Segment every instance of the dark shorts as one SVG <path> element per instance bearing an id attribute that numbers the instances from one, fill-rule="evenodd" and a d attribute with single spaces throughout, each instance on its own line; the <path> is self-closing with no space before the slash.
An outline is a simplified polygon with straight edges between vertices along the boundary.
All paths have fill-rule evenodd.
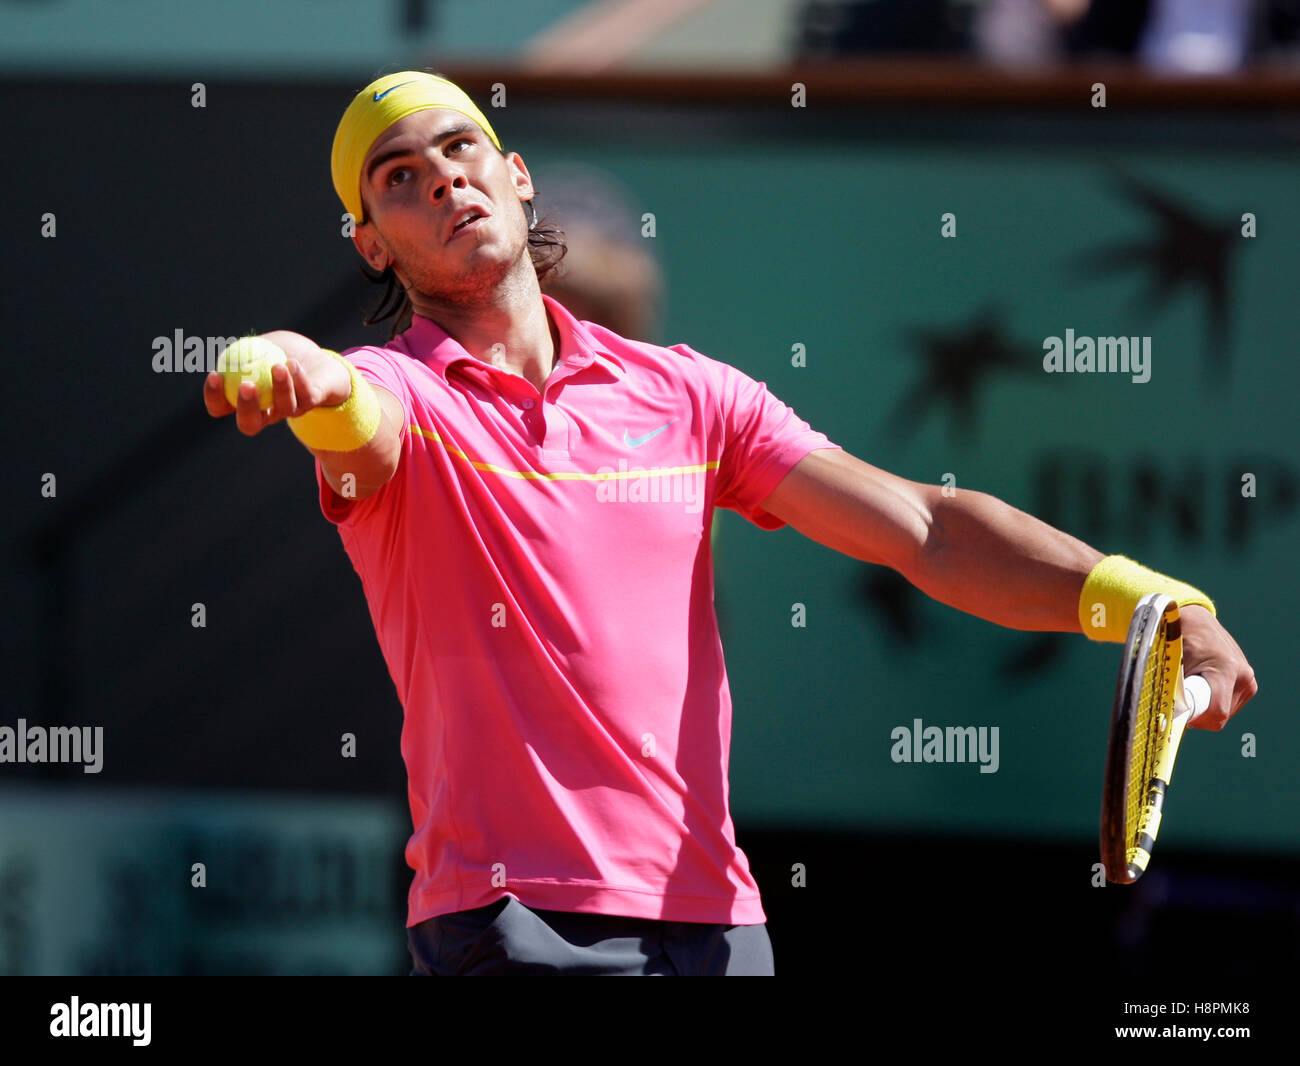
<path id="1" fill-rule="evenodd" d="M 589 975 L 774 976 L 773 954 L 765 925 L 730 925 L 676 922 L 569 912 L 530 909 L 510 896 L 483 907 L 439 916 L 408 928 L 408 944 L 414 963 L 411 976 L 492 975 Z"/>

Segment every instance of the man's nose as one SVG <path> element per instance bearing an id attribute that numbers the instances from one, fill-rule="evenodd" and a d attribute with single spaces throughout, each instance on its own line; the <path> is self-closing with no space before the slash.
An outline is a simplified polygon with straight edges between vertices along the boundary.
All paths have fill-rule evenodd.
<path id="1" fill-rule="evenodd" d="M 468 185 L 466 177 L 459 169 L 445 164 L 441 167 L 435 166 L 430 186 L 430 199 L 435 203 L 441 202 L 447 195 L 451 189 L 464 190 Z"/>

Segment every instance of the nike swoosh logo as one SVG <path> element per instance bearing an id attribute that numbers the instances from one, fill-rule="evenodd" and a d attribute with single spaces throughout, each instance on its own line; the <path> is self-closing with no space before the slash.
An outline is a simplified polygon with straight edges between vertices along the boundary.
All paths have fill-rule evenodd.
<path id="1" fill-rule="evenodd" d="M 381 93 L 377 93 L 373 94 L 373 100 L 377 102 L 396 89 L 408 84 L 413 84 L 413 81 L 409 81 L 392 86 Z"/>
<path id="2" fill-rule="evenodd" d="M 625 445 L 635 448 L 641 446 L 673 424 L 678 419 L 673 419 L 668 422 L 643 436 L 635 438 L 631 437 L 629 432 L 625 428 L 624 441 Z"/>

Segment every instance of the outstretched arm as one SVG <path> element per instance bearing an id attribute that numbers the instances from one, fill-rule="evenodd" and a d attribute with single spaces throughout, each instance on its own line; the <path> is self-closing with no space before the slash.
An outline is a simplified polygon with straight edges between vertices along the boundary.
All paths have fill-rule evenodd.
<path id="1" fill-rule="evenodd" d="M 817 542 L 858 559 L 891 567 L 932 598 L 1000 625 L 1025 630 L 1080 632 L 1079 601 L 1086 577 L 1104 555 L 1087 544 L 987 494 L 967 489 L 948 490 L 899 478 L 840 450 L 820 449 L 805 455 L 762 503 L 762 508 Z M 1254 674 L 1237 644 L 1206 608 L 1184 607 L 1185 672 L 1206 675 L 1214 694 L 1210 708 L 1192 724 L 1219 730 L 1257 691 Z"/>

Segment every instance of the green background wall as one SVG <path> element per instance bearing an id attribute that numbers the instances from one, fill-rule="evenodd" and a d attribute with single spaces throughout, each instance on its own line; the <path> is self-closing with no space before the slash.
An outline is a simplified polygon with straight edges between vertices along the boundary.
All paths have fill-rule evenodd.
<path id="1" fill-rule="evenodd" d="M 978 145 L 943 121 L 918 130 L 846 120 L 803 132 L 792 118 L 766 128 L 762 117 L 727 137 L 697 130 L 615 146 L 581 135 L 513 138 L 532 166 L 575 157 L 597 159 L 653 213 L 670 292 L 663 341 L 683 342 L 745 369 L 836 442 L 864 460 L 922 482 L 953 473 L 958 487 L 988 491 L 1110 552 L 1124 553 L 1207 589 L 1261 678 L 1260 697 L 1220 735 L 1194 731 L 1181 758 L 1166 843 L 1281 849 L 1300 843 L 1300 793 L 1290 760 L 1300 734 L 1286 680 L 1295 638 L 1287 623 L 1300 585 L 1294 560 L 1300 468 L 1294 434 L 1297 384 L 1293 258 L 1300 227 L 1294 207 L 1295 155 L 1266 140 L 1190 146 L 1174 124 L 1149 137 L 1130 126 L 1124 142 L 1083 135 L 1084 115 L 1040 124 L 1027 135 L 995 130 Z M 736 712 L 731 785 L 736 816 L 771 822 L 1094 836 L 1119 647 L 1011 631 L 956 612 L 787 530 L 765 534 L 728 511 L 718 518 L 718 597 Z M 1193 279 L 1173 285 L 1165 303 L 1149 293 L 1154 271 L 1135 250 L 1105 269 L 1085 265 L 1087 252 L 1163 237 L 1158 215 L 1123 192 L 1134 180 L 1211 227 L 1222 227 L 1229 330 L 1216 345 L 1206 288 Z M 996 775 L 969 765 L 893 764 L 889 731 L 917 717 L 927 725 L 998 725 L 1002 760 Z M 1070 329 L 1084 336 L 1150 336 L 1153 373 L 1145 384 L 1118 374 L 1045 374 L 1042 340 Z M 962 426 L 956 375 L 944 372 L 916 408 L 899 408 L 930 371 L 925 344 L 981 336 L 1016 364 L 975 374 L 970 425 Z M 886 603 L 913 619 L 910 640 L 889 621 Z M 957 238 L 940 237 L 942 213 L 956 214 Z M 791 627 L 793 603 L 807 605 L 807 628 Z M 1173 245 L 1173 263 L 1195 263 L 1186 243 Z M 1243 473 L 1256 474 L 1256 497 L 1242 497 Z M 1256 215 L 1257 236 L 1241 236 L 1244 212 Z M 1257 736 L 1257 755 L 1243 758 L 1243 733 Z M 792 366 L 792 345 L 805 345 L 807 366 Z M 988 343 L 968 357 L 988 367 Z"/>

